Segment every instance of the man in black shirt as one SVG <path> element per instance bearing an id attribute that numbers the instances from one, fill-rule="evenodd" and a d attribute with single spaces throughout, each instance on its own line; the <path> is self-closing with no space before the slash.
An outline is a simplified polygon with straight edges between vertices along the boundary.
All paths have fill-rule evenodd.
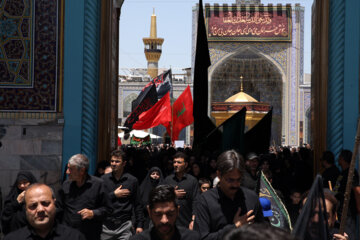
<path id="1" fill-rule="evenodd" d="M 256 189 L 257 184 L 258 180 L 258 172 L 259 162 L 259 158 L 254 152 L 250 152 L 246 157 L 245 164 L 245 170 L 243 174 L 242 186 L 252 190 L 255 191 Z"/>
<path id="2" fill-rule="evenodd" d="M 105 188 L 110 200 L 110 204 L 112 209 L 112 214 L 105 219 L 101 236 L 101 240 L 114 239 L 129 239 L 132 234 L 132 227 L 131 217 L 134 209 L 135 215 L 135 223 L 136 233 L 139 233 L 143 231 L 143 222 L 144 222 L 139 190 L 138 181 L 135 177 L 128 173 L 124 173 L 124 169 L 126 164 L 126 154 L 121 150 L 114 150 L 111 154 L 111 164 L 112 172 L 101 176 L 105 184 Z"/>
<path id="3" fill-rule="evenodd" d="M 51 189 L 45 184 L 35 183 L 26 190 L 25 197 L 25 206 L 28 225 L 20 229 L 10 233 L 5 238 L 5 240 L 17 240 L 21 239 L 36 240 L 46 239 L 49 240 L 86 240 L 83 234 L 76 230 L 60 224 L 56 224 L 55 217 L 56 211 L 54 194 Z"/>
<path id="4" fill-rule="evenodd" d="M 173 186 L 168 185 L 159 185 L 150 192 L 148 209 L 150 219 L 152 220 L 153 226 L 151 229 L 148 229 L 141 233 L 132 237 L 131 240 L 197 240 L 201 238 L 198 233 L 182 227 L 177 227 L 175 224 L 176 220 L 179 215 L 179 207 L 176 202 L 176 197 Z"/>
<path id="5" fill-rule="evenodd" d="M 336 181 L 340 173 L 339 169 L 335 166 L 335 159 L 334 154 L 330 151 L 324 151 L 320 160 L 322 164 L 322 165 L 325 169 L 322 174 L 323 182 L 323 186 L 330 189 L 335 188 Z M 329 181 L 331 184 L 331 188 L 330 188 Z"/>
<path id="6" fill-rule="evenodd" d="M 199 191 L 198 182 L 196 178 L 190 175 L 185 172 L 188 164 L 187 159 L 187 155 L 182 152 L 177 152 L 173 157 L 174 173 L 167 176 L 164 182 L 167 184 L 171 185 L 175 188 L 175 192 L 177 197 L 180 208 L 180 214 L 176 222 L 177 226 L 180 226 L 188 228 L 190 224 L 193 220 L 193 207 L 196 199 L 200 193 Z"/>
<path id="7" fill-rule="evenodd" d="M 248 189 L 240 186 L 244 169 L 244 164 L 242 156 L 232 149 L 223 153 L 218 157 L 217 164 L 217 175 L 220 180 L 220 186 L 209 190 L 201 195 L 196 205 L 195 214 L 194 230 L 199 232 L 202 239 L 222 239 L 225 233 L 232 229 L 241 227 L 245 224 L 250 224 L 256 222 L 264 222 L 264 218 L 262 213 L 262 209 L 257 196 L 254 191 Z"/>
<path id="8" fill-rule="evenodd" d="M 59 191 L 57 205 L 61 214 L 62 212 L 62 222 L 69 226 L 77 229 L 84 234 L 87 240 L 95 239 L 96 240 L 100 239 L 100 235 L 102 230 L 102 226 L 103 220 L 109 212 L 109 205 L 107 195 L 104 188 L 104 184 L 102 179 L 88 175 L 89 161 L 85 155 L 81 154 L 76 154 L 69 159 L 68 166 L 66 173 L 68 174 L 69 179 L 64 182 L 62 187 Z"/>

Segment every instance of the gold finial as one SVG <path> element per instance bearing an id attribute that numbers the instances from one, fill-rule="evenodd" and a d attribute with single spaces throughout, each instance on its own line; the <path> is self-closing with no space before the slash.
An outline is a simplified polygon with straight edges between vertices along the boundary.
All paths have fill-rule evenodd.
<path id="1" fill-rule="evenodd" d="M 243 92 L 243 77 L 241 74 L 240 78 L 241 86 L 240 92 Z"/>
<path id="2" fill-rule="evenodd" d="M 151 25 L 150 34 L 150 38 L 157 38 L 157 34 L 156 19 L 155 10 L 153 7 L 153 15 L 151 17 Z"/>

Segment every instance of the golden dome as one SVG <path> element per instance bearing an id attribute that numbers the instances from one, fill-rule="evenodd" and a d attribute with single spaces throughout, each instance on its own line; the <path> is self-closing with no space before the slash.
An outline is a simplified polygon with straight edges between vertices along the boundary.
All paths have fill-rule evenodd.
<path id="1" fill-rule="evenodd" d="M 244 92 L 243 91 L 243 76 L 240 76 L 240 84 L 241 82 L 240 92 L 236 94 L 225 100 L 225 102 L 258 102 L 257 100 Z"/>
<path id="2" fill-rule="evenodd" d="M 225 100 L 225 102 L 259 102 L 256 99 L 247 94 L 242 91 L 232 96 Z"/>

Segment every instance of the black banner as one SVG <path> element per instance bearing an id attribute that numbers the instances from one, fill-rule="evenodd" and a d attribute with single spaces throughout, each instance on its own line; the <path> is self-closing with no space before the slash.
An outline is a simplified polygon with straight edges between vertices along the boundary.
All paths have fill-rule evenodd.
<path id="1" fill-rule="evenodd" d="M 150 109 L 156 103 L 158 99 L 155 85 L 151 85 L 151 87 L 149 87 L 143 92 L 145 92 L 141 102 L 138 105 L 131 113 L 126 120 L 124 124 L 124 126 L 130 129 L 132 129 L 133 124 L 137 121 L 140 114 Z"/>
<path id="2" fill-rule="evenodd" d="M 171 70 L 169 70 L 161 74 L 156 77 L 144 87 L 137 98 L 137 99 L 132 102 L 132 111 L 142 102 L 145 96 L 151 87 L 151 86 L 155 85 L 156 86 L 157 98 L 160 99 L 169 91 L 170 91 L 172 83 L 172 77 Z"/>

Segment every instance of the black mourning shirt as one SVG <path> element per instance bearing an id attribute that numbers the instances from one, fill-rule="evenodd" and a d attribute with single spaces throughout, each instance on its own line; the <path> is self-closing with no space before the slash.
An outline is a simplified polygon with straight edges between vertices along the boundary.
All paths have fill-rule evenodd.
<path id="1" fill-rule="evenodd" d="M 239 190 L 236 194 L 234 200 L 229 199 L 221 190 L 218 186 L 200 195 L 199 200 L 196 205 L 195 214 L 194 230 L 199 232 L 202 239 L 210 240 L 211 239 L 222 239 L 224 234 L 235 227 L 233 219 L 239 207 L 241 210 L 240 216 L 245 214 L 249 211 L 253 209 L 255 217 L 255 222 L 261 222 L 265 221 L 263 215 L 261 206 L 258 197 L 255 192 L 241 186 Z"/>
<path id="2" fill-rule="evenodd" d="M 340 172 L 338 168 L 334 165 L 333 165 L 330 167 L 325 169 L 323 173 L 322 174 L 323 182 L 323 186 L 329 188 L 329 184 L 328 181 L 331 181 L 332 187 L 333 188 L 335 187 L 337 179 L 340 174 Z"/>
<path id="3" fill-rule="evenodd" d="M 124 173 L 118 181 L 111 172 L 102 176 L 102 178 L 104 181 L 106 191 L 109 197 L 110 203 L 112 210 L 112 214 L 105 220 L 104 225 L 106 225 L 108 229 L 112 229 L 113 230 L 119 227 L 119 226 L 126 221 L 132 220 L 131 219 L 133 208 L 135 213 L 135 228 L 143 228 L 143 215 L 138 182 L 137 178 L 128 173 Z M 130 191 L 130 195 L 125 198 L 117 198 L 114 193 L 114 190 L 122 185 L 122 189 L 127 189 Z"/>
<path id="4" fill-rule="evenodd" d="M 109 205 L 107 195 L 104 188 L 104 183 L 102 179 L 88 175 L 88 176 L 84 184 L 80 187 L 76 186 L 76 182 L 67 180 L 63 184 L 62 189 L 60 189 L 56 203 L 58 208 L 62 211 L 62 223 L 79 230 L 81 232 L 85 235 L 87 240 L 94 239 L 99 240 L 102 229 L 103 220 L 109 212 Z M 89 220 L 89 219 L 82 220 L 81 215 L 77 212 L 85 208 L 93 211 L 94 215 L 93 219 Z"/>
<path id="5" fill-rule="evenodd" d="M 199 240 L 200 238 L 200 236 L 198 232 L 192 231 L 186 228 L 180 227 L 175 227 L 175 231 L 174 234 L 171 239 L 174 240 Z M 158 237 L 154 227 L 150 230 L 151 229 L 148 229 L 139 234 L 134 235 L 129 239 L 132 240 L 160 240 L 162 239 Z"/>
<path id="6" fill-rule="evenodd" d="M 341 217 L 343 204 L 344 202 L 344 196 L 346 189 L 347 182 L 348 178 L 349 168 L 347 169 L 342 171 L 337 180 L 334 190 L 336 198 L 338 199 L 340 203 L 339 202 L 338 214 L 339 218 Z M 350 216 L 354 218 L 355 219 L 357 215 L 357 210 L 355 197 L 353 189 L 351 189 L 349 204 L 348 216 Z M 359 175 L 357 170 L 355 168 L 352 184 L 352 188 L 358 186 L 359 184 Z"/>
<path id="7" fill-rule="evenodd" d="M 199 194 L 199 190 L 198 181 L 194 177 L 190 175 L 185 173 L 181 180 L 178 179 L 174 173 L 166 177 L 166 178 L 164 182 L 167 184 L 171 185 L 174 187 L 178 186 L 178 189 L 184 189 L 186 193 L 185 197 L 178 199 L 178 203 L 180 207 L 180 213 L 178 218 L 176 224 L 183 227 L 188 228 L 192 218 L 194 206 L 197 198 Z"/>
<path id="8" fill-rule="evenodd" d="M 31 227 L 27 226 L 13 232 L 12 232 L 5 236 L 4 240 L 86 240 L 83 234 L 81 233 L 77 230 L 61 224 L 56 224 L 50 233 L 44 238 L 42 238 L 36 234 L 34 230 Z"/>

